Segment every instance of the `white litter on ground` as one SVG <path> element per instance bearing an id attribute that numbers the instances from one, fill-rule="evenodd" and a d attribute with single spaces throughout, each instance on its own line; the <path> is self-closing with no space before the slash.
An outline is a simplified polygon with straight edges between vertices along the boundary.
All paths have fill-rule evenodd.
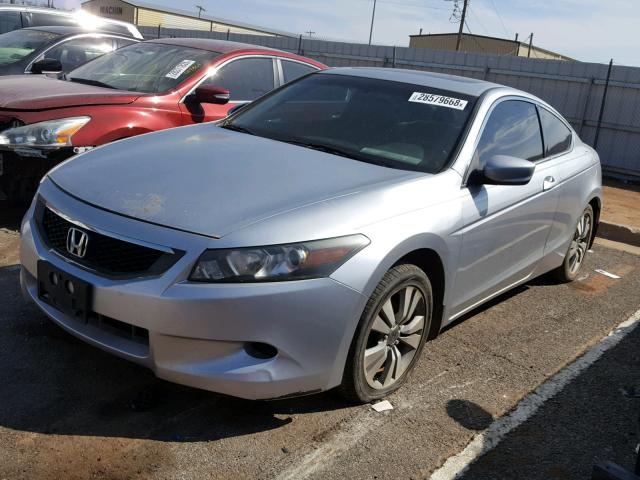
<path id="1" fill-rule="evenodd" d="M 634 314 L 615 328 L 597 344 L 575 361 L 567 366 L 540 386 L 533 392 L 524 397 L 510 413 L 496 420 L 483 432 L 476 435 L 464 450 L 446 460 L 444 464 L 431 475 L 431 480 L 454 480 L 460 478 L 471 465 L 482 456 L 497 446 L 506 435 L 525 422 L 541 407 L 550 399 L 559 393 L 563 388 L 600 358 L 606 351 L 615 346 L 627 335 L 633 331 L 640 323 L 640 309 Z"/>
<path id="2" fill-rule="evenodd" d="M 621 277 L 617 275 L 606 271 L 601 269 L 595 269 L 595 272 L 599 273 L 610 278 L 615 279 L 620 279 Z"/>
<path id="3" fill-rule="evenodd" d="M 388 400 L 384 400 L 372 405 L 371 407 L 377 412 L 383 412 L 389 410 L 393 410 L 393 406 Z"/>

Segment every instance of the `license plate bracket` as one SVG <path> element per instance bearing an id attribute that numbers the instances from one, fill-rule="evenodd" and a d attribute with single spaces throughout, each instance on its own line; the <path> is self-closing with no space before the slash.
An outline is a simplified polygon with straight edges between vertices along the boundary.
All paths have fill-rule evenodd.
<path id="1" fill-rule="evenodd" d="M 80 322 L 87 323 L 88 317 L 91 310 L 91 303 L 92 285 L 74 276 L 62 271 L 46 261 L 39 261 L 37 265 L 38 291 L 38 298 L 42 301 Z"/>

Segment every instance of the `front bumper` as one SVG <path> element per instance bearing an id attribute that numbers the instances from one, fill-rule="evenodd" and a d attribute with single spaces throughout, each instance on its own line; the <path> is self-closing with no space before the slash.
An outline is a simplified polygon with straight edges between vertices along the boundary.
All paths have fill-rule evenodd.
<path id="1" fill-rule="evenodd" d="M 28 212 L 22 227 L 21 261 L 22 265 L 21 281 L 24 294 L 33 301 L 55 322 L 70 333 L 104 350 L 152 369 L 158 377 L 178 383 L 249 399 L 266 399 L 325 390 L 339 385 L 351 340 L 366 300 L 360 293 L 330 278 L 259 284 L 205 284 L 188 282 L 186 278 L 208 239 L 128 219 L 96 209 L 65 195 L 46 181 L 47 200 L 59 210 L 84 223 L 131 238 L 147 238 L 186 252 L 182 258 L 161 276 L 119 280 L 105 278 L 76 265 L 48 248 L 41 239 L 33 217 L 33 208 Z M 60 269 L 93 285 L 92 302 L 94 313 L 148 331 L 148 344 L 118 335 L 91 322 L 84 323 L 63 314 L 38 299 L 36 274 L 38 260 L 45 260 Z M 277 353 L 273 358 L 257 358 L 246 346 L 252 341 L 276 347 Z"/>
<path id="2" fill-rule="evenodd" d="M 24 203 L 30 202 L 37 189 L 39 182 L 49 170 L 58 164 L 74 155 L 73 148 L 65 148 L 48 152 L 42 152 L 42 156 L 24 156 L 12 150 L 0 150 L 0 201 L 6 201 Z"/>

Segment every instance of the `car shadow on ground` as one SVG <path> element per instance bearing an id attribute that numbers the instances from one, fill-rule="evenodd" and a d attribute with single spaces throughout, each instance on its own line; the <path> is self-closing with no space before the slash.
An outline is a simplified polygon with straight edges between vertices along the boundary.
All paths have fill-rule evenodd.
<path id="1" fill-rule="evenodd" d="M 14 205 L 0 200 L 0 229 L 18 230 L 20 225 L 21 220 L 29 207 L 28 205 Z"/>
<path id="2" fill-rule="evenodd" d="M 18 266 L 0 267 L 0 426 L 15 430 L 51 434 L 134 438 L 174 442 L 209 441 L 275 429 L 290 423 L 296 414 L 337 410 L 353 406 L 332 392 L 305 397 L 275 401 L 248 401 L 169 383 L 157 379 L 151 371 L 103 352 L 84 343 L 62 330 L 21 297 Z"/>

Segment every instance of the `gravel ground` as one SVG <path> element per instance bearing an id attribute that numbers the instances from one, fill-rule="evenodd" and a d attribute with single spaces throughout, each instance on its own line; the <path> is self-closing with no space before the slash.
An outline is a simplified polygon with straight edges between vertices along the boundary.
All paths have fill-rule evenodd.
<path id="1" fill-rule="evenodd" d="M 0 468 L 0 479 L 57 479 L 111 478 L 116 479 L 237 478 L 426 478 L 450 456 L 462 450 L 475 433 L 487 427 L 491 421 L 512 409 L 519 399 L 600 340 L 609 330 L 639 309 L 640 257 L 598 246 L 588 258 L 587 277 L 570 285 L 557 285 L 544 279 L 525 285 L 465 317 L 428 346 L 409 384 L 389 398 L 396 409 L 379 415 L 368 406 L 349 405 L 332 393 L 275 402 L 249 402 L 158 381 L 151 372 L 88 346 L 62 331 L 21 298 L 18 284 L 16 235 L 3 230 L 0 234 Z M 601 435 L 602 423 L 582 421 L 582 412 L 619 422 L 628 415 L 620 405 L 613 407 L 621 415 L 611 416 L 611 402 L 622 402 L 617 386 L 630 380 L 615 377 L 615 387 L 594 390 L 591 405 L 588 394 L 560 395 L 547 408 L 565 408 L 580 426 L 581 437 Z M 615 435 L 582 454 L 556 454 L 563 448 L 575 448 L 568 429 L 556 443 L 542 439 L 535 454 L 521 461 L 544 460 L 554 472 L 571 471 L 577 460 L 583 465 L 602 458 L 620 459 L 602 444 L 625 453 L 630 439 L 626 434 Z M 623 361 L 638 370 L 633 350 L 635 336 L 619 345 Z M 591 368 L 587 385 L 609 375 L 607 367 L 595 377 L 600 361 Z M 619 281 L 592 272 L 598 267 L 623 276 Z M 553 430 L 540 420 L 538 434 L 553 437 Z M 476 475 L 489 475 L 494 465 Z M 515 478 L 506 469 L 504 478 Z M 504 450 L 496 462 L 507 456 Z"/>

